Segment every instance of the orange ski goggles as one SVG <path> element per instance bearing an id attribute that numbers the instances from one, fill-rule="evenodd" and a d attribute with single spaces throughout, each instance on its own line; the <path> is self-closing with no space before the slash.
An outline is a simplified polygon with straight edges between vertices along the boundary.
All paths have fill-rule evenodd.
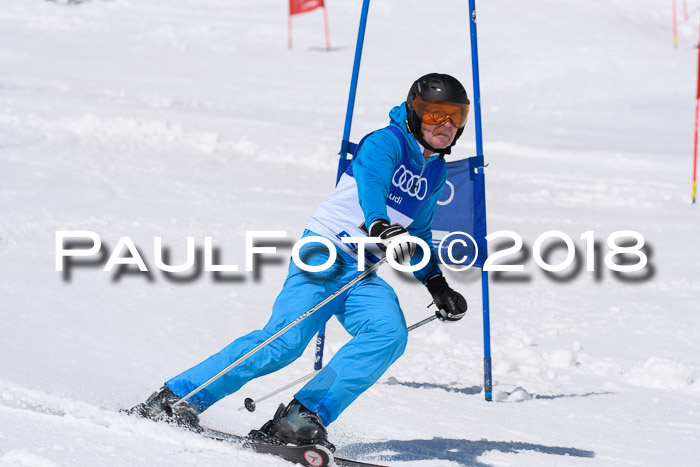
<path id="1" fill-rule="evenodd" d="M 424 123 L 432 125 L 437 125 L 443 123 L 448 119 L 451 120 L 452 124 L 460 128 L 464 127 L 467 121 L 470 106 L 467 102 L 466 104 L 449 102 L 436 101 L 422 98 L 417 94 L 412 103 L 414 110 Z"/>

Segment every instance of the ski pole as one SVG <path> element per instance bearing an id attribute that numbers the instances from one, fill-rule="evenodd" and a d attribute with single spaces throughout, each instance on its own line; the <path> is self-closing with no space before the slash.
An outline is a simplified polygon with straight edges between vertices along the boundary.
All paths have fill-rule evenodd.
<path id="1" fill-rule="evenodd" d="M 171 407 L 176 407 L 184 402 L 192 396 L 208 386 L 212 383 L 250 357 L 308 317 L 356 283 L 366 277 L 377 269 L 388 260 L 385 255 L 381 260 L 351 280 L 335 292 L 291 322 L 279 331 L 229 365 L 197 388 L 174 403 Z"/>
<path id="2" fill-rule="evenodd" d="M 320 371 L 320 369 L 312 372 L 275 390 L 270 393 L 263 396 L 256 400 L 247 397 L 244 401 L 244 406 L 238 408 L 238 411 L 245 409 L 250 412 L 254 412 L 256 408 L 256 404 L 276 395 L 285 390 L 312 378 L 314 376 Z M 406 328 L 408 332 L 409 332 L 430 322 L 438 318 L 433 313 L 433 315 Z"/>
<path id="3" fill-rule="evenodd" d="M 414 324 L 408 327 L 407 328 L 408 333 L 409 332 L 430 322 L 436 319 L 437 319 L 437 315 L 434 314 L 429 317 Z"/>
<path id="4" fill-rule="evenodd" d="M 314 376 L 322 370 L 315 370 L 308 374 L 303 376 L 296 380 L 291 382 L 256 400 L 249 397 L 244 400 L 244 406 L 238 408 L 238 411 L 241 411 L 245 409 L 250 412 L 254 412 L 256 408 L 256 404 L 276 395 L 294 386 L 312 378 Z"/>

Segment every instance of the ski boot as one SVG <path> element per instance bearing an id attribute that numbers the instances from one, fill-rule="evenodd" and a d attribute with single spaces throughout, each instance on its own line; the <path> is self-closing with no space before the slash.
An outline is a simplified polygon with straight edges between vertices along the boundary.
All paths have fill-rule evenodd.
<path id="1" fill-rule="evenodd" d="M 143 403 L 137 405 L 125 412 L 131 415 L 136 415 L 158 421 L 164 421 L 195 432 L 199 432 L 203 431 L 199 424 L 199 419 L 196 410 L 192 404 L 186 401 L 174 407 L 173 406 L 180 398 L 176 395 L 165 385 L 155 392 Z"/>
<path id="2" fill-rule="evenodd" d="M 336 448 L 327 438 L 327 432 L 319 415 L 309 410 L 294 398 L 286 407 L 281 403 L 272 420 L 267 421 L 259 430 L 253 430 L 249 433 L 249 437 L 255 440 L 280 444 L 310 445 L 314 444 L 323 446 L 334 452 Z"/>

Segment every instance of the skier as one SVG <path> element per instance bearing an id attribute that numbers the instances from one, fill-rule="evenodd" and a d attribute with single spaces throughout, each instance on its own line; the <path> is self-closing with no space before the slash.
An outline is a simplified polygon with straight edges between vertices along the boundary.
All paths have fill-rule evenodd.
<path id="1" fill-rule="evenodd" d="M 431 73 L 415 80 L 405 102 L 389 111 L 390 125 L 367 135 L 361 142 L 354 158 L 333 192 L 310 216 L 303 237 L 322 236 L 334 243 L 338 256 L 333 265 L 324 272 L 305 272 L 290 260 L 288 277 L 274 304 L 271 318 L 264 328 L 241 337 L 199 364 L 166 382 L 162 388 L 129 412 L 150 418 L 164 419 L 199 431 L 198 415 L 220 399 L 235 392 L 251 379 L 279 370 L 299 357 L 318 330 L 335 315 L 352 337 L 317 375 L 297 393 L 287 406 L 281 405 L 272 419 L 259 430 L 253 430 L 250 436 L 294 444 L 324 444 L 334 449 L 327 439 L 326 427 L 363 392 L 375 383 L 385 371 L 404 351 L 407 340 L 406 323 L 395 292 L 383 279 L 372 273 L 211 384 L 177 406 L 173 404 L 331 294 L 357 275 L 358 246 L 341 242 L 342 237 L 378 237 L 381 242 L 365 245 L 365 264 L 377 263 L 391 241 L 396 241 L 394 260 L 419 264 L 424 254 L 408 236 L 420 237 L 432 248 L 428 264 L 413 274 L 426 286 L 438 309 L 436 313 L 441 321 L 457 321 L 466 314 L 467 304 L 463 296 L 449 287 L 440 269 L 432 244 L 431 226 L 435 207 L 446 179 L 446 164 L 444 159 L 463 132 L 469 109 L 468 95 L 458 79 L 445 74 Z M 318 243 L 308 243 L 300 249 L 300 256 L 306 265 L 322 265 L 329 259 L 329 249 Z"/>

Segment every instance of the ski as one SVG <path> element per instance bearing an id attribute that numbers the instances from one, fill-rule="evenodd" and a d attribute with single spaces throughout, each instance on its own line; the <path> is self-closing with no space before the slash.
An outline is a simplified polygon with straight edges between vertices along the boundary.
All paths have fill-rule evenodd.
<path id="1" fill-rule="evenodd" d="M 335 465 L 343 467 L 387 467 L 379 464 L 368 463 L 349 459 L 338 457 L 334 457 Z"/>
<path id="2" fill-rule="evenodd" d="M 386 467 L 377 464 L 367 463 L 339 457 L 335 457 L 331 451 L 324 446 L 316 445 L 301 446 L 291 445 L 279 445 L 256 440 L 246 437 L 232 434 L 202 426 L 202 435 L 209 438 L 221 441 L 233 443 L 237 444 L 260 453 L 272 454 L 288 461 L 310 467 L 329 467 L 333 466 L 348 467 Z"/>
<path id="3" fill-rule="evenodd" d="M 253 450 L 260 453 L 272 454 L 288 461 L 310 467 L 328 467 L 334 465 L 334 459 L 331 451 L 327 447 L 316 445 L 303 446 L 287 445 L 279 445 L 255 440 L 245 437 L 223 432 L 206 427 L 202 427 L 204 432 L 200 433 L 206 437 L 222 441 L 239 444 L 245 448 Z"/>

